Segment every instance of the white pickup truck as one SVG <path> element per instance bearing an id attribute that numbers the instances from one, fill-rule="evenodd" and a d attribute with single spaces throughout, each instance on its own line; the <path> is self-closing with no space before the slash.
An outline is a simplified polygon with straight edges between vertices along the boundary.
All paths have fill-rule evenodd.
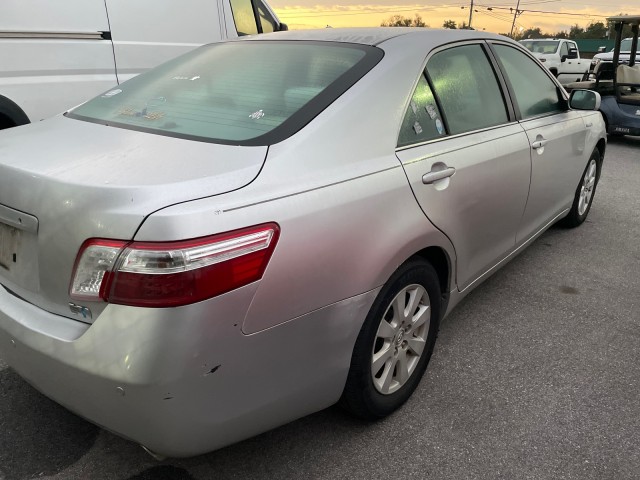
<path id="1" fill-rule="evenodd" d="M 200 45 L 248 34 L 287 30 L 264 0 L 0 0 L 0 129 L 37 121 L 64 111 L 138 74 Z"/>
<path id="2" fill-rule="evenodd" d="M 630 57 L 631 56 L 632 38 L 626 38 L 621 41 L 620 55 L 619 60 L 620 63 L 629 63 Z M 591 61 L 591 67 L 590 69 L 592 73 L 596 66 L 601 62 L 612 62 L 614 54 L 614 49 L 608 52 L 604 51 L 595 55 Z M 636 55 L 635 63 L 640 65 L 640 50 Z M 604 50 L 605 47 L 600 47 Z"/>
<path id="3" fill-rule="evenodd" d="M 563 84 L 580 81 L 588 76 L 591 63 L 590 59 L 581 59 L 578 48 L 575 42 L 567 39 L 527 39 L 519 41 L 522 45 L 533 53 L 549 70 Z"/>

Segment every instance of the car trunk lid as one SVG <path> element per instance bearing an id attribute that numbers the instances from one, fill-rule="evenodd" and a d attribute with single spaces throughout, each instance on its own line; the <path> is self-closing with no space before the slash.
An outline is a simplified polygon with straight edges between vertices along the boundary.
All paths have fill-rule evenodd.
<path id="1" fill-rule="evenodd" d="M 4 131 L 0 137 L 0 283 L 16 295 L 50 312 L 86 321 L 91 320 L 78 315 L 78 309 L 70 309 L 68 289 L 76 256 L 81 245 L 88 238 L 132 239 L 145 217 L 157 210 L 174 204 L 236 190 L 250 183 L 258 174 L 266 157 L 267 147 L 244 147 L 192 141 L 150 134 L 58 117 L 47 121 Z M 105 305 L 88 305 L 94 317 Z"/>

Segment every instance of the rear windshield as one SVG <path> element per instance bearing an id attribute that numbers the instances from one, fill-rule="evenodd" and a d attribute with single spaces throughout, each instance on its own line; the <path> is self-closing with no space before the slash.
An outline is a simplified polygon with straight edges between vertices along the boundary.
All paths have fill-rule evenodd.
<path id="1" fill-rule="evenodd" d="M 559 41 L 545 40 L 524 40 L 519 42 L 526 48 L 532 52 L 549 54 L 555 53 L 559 45 Z"/>
<path id="2" fill-rule="evenodd" d="M 70 111 L 67 116 L 77 119 L 164 135 L 218 143 L 244 145 L 266 145 L 278 142 L 296 132 L 357 81 L 382 58 L 382 51 L 377 48 L 359 45 L 322 42 L 257 41 L 236 41 L 205 46 L 138 76 Z"/>

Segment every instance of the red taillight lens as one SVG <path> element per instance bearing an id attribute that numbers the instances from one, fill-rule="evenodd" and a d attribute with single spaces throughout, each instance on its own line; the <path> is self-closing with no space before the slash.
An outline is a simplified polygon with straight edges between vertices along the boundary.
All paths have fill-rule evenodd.
<path id="1" fill-rule="evenodd" d="M 134 242 L 125 245 L 114 242 L 112 248 L 120 246 L 115 257 L 105 244 L 112 241 L 93 240 L 86 242 L 79 254 L 70 295 L 75 298 L 90 299 L 86 292 L 89 288 L 95 300 L 102 299 L 111 303 L 148 307 L 172 307 L 198 302 L 227 292 L 258 280 L 262 277 L 276 244 L 279 232 L 278 224 L 271 223 L 217 235 L 179 242 Z M 111 264 L 101 275 L 91 271 L 98 263 L 95 258 L 107 257 Z M 85 286 L 85 295 L 79 296 L 79 290 L 76 285 Z M 109 262 L 103 261 L 102 266 Z"/>

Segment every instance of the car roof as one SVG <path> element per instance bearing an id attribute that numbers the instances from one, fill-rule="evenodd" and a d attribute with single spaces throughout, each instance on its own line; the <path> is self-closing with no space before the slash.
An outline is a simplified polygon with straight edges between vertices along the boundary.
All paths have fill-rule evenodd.
<path id="1" fill-rule="evenodd" d="M 631 24 L 636 23 L 640 23 L 640 15 L 623 15 L 621 16 L 615 16 L 607 17 L 608 22 L 609 21 L 618 22 L 622 22 Z"/>
<path id="2" fill-rule="evenodd" d="M 495 38 L 505 39 L 505 37 L 480 31 L 455 29 L 438 29 L 407 27 L 368 27 L 364 28 L 329 28 L 310 30 L 295 30 L 250 36 L 240 37 L 239 40 L 259 41 L 264 40 L 288 40 L 342 42 L 376 46 L 388 40 L 402 36 L 419 37 L 427 43 L 442 43 L 443 38 L 447 41 Z"/>

